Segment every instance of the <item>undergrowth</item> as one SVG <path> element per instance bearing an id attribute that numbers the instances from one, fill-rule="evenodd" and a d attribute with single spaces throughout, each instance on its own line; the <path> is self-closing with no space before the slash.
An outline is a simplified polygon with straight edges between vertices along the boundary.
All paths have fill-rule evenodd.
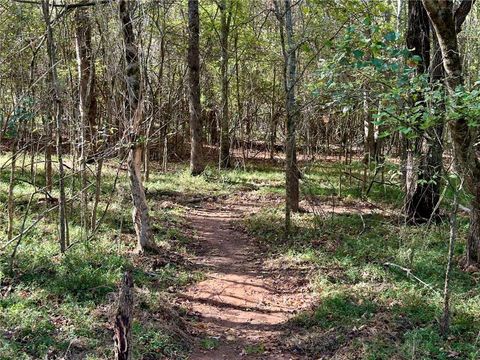
<path id="1" fill-rule="evenodd" d="M 302 206 L 311 212 L 295 215 L 292 234 L 287 237 L 284 232 L 283 216 L 284 174 L 281 167 L 254 163 L 228 171 L 219 171 L 214 166 L 208 167 L 202 176 L 191 177 L 185 164 L 175 164 L 164 174 L 154 169 L 145 187 L 152 217 L 155 240 L 162 248 L 186 256 L 191 250 L 191 235 L 184 217 L 192 202 L 246 192 L 268 203 L 262 211 L 245 219 L 244 225 L 266 251 L 273 266 L 307 266 L 312 269 L 310 282 L 318 300 L 316 308 L 291 320 L 296 333 L 285 341 L 291 348 L 314 358 L 323 355 L 341 356 L 349 352 L 365 359 L 477 359 L 480 355 L 480 301 L 478 276 L 464 273 L 454 266 L 452 286 L 453 319 L 451 333 L 447 339 L 441 338 L 438 329 L 449 227 L 445 224 L 414 227 L 406 226 L 394 216 L 402 200 L 397 167 L 389 163 L 374 179 L 375 169 L 368 169 L 367 181 L 362 181 L 366 168 L 360 161 L 347 166 L 329 162 L 316 162 L 302 169 Z M 22 239 L 13 262 L 11 258 L 13 243 L 0 250 L 0 359 L 58 358 L 72 356 L 88 359 L 110 359 L 112 355 L 112 319 L 118 283 L 125 268 L 132 268 L 136 287 L 136 316 L 133 326 L 134 358 L 187 358 L 190 344 L 178 329 L 162 317 L 166 309 L 159 305 L 170 303 L 177 288 L 202 279 L 202 275 L 180 264 L 156 262 L 154 257 L 138 257 L 131 254 L 135 244 L 127 177 L 123 171 L 117 172 L 118 164 L 113 162 L 104 167 L 100 203 L 97 216 L 101 221 L 95 235 L 85 233 L 77 199 L 69 203 L 68 211 L 71 248 L 62 256 L 57 243 L 56 212 L 47 213 Z M 29 170 L 18 168 L 16 173 L 14 234 L 19 234 L 24 215 L 28 226 L 51 205 L 37 195 L 27 211 L 30 194 L 46 183 L 41 165 L 35 173 L 36 185 L 32 185 Z M 7 197 L 9 173 L 8 165 L 0 171 L 0 198 L 4 204 Z M 397 269 L 386 266 L 387 261 L 408 268 L 431 287 L 426 287 Z M 66 183 L 69 197 L 80 190 L 80 179 L 71 176 Z M 0 213 L 0 231 L 5 234 L 7 217 L 6 208 Z M 456 264 L 464 252 L 464 241 L 459 241 L 455 253 Z M 464 238 L 467 222 L 462 218 L 459 237 Z M 263 349 L 251 348 L 250 353 L 262 353 Z M 203 346 L 213 346 L 207 338 Z M 51 195 L 58 196 L 55 188 Z"/>
<path id="2" fill-rule="evenodd" d="M 133 269 L 135 288 L 135 317 L 133 325 L 133 355 L 136 359 L 165 357 L 179 359 L 187 357 L 190 341 L 177 329 L 182 318 L 164 319 L 165 309 L 157 305 L 171 303 L 174 290 L 200 279 L 202 274 L 187 268 L 182 264 L 160 261 L 154 255 L 140 256 L 134 255 L 135 240 L 126 174 L 121 172 L 117 180 L 117 164 L 111 163 L 104 167 L 100 202 L 97 215 L 101 222 L 95 234 L 87 233 L 76 201 L 69 202 L 68 208 L 70 247 L 64 255 L 60 253 L 57 240 L 56 211 L 49 212 L 20 240 L 13 263 L 11 256 L 16 242 L 4 246 L 5 242 L 0 243 L 0 360 L 60 358 L 111 359 L 113 355 L 112 327 L 119 282 L 125 269 Z M 183 255 L 187 255 L 190 236 L 184 218 L 185 207 L 173 201 L 169 206 L 156 206 L 157 200 L 150 195 L 150 212 L 155 240 L 163 249 Z M 39 167 L 35 175 L 36 185 L 31 184 L 29 169 L 17 169 L 14 197 L 16 214 L 13 235 L 19 234 L 24 215 L 27 226 L 35 221 L 38 215 L 49 209 L 53 205 L 43 200 L 43 195 L 36 196 L 26 212 L 31 192 L 45 185 L 43 169 Z M 155 174 L 146 186 L 167 191 L 170 183 L 170 175 Z M 7 199 L 9 172 L 7 167 L 1 171 L 0 199 Z M 70 178 L 66 181 L 68 197 L 80 189 L 80 178 Z M 4 210 L 0 216 L 0 229 L 3 238 L 7 222 L 7 214 Z M 57 196 L 57 189 L 53 188 L 52 196 Z M 93 188 L 89 195 L 93 197 Z"/>
<path id="3" fill-rule="evenodd" d="M 287 237 L 283 230 L 283 208 L 272 207 L 250 216 L 244 222 L 247 230 L 258 239 L 266 250 L 273 265 L 279 267 L 310 266 L 312 270 L 310 282 L 318 300 L 315 310 L 302 313 L 292 320 L 292 324 L 300 329 L 293 338 L 288 339 L 289 346 L 300 352 L 313 356 L 329 354 L 339 356 L 348 351 L 363 359 L 445 359 L 449 358 L 476 359 L 480 356 L 480 296 L 477 276 L 461 271 L 458 262 L 464 254 L 465 242 L 459 241 L 455 250 L 456 263 L 452 275 L 452 293 L 453 315 L 451 331 L 447 339 L 443 339 L 439 331 L 439 320 L 443 307 L 442 296 L 449 230 L 446 224 L 413 227 L 404 225 L 398 219 L 381 214 L 363 215 L 353 207 L 350 213 L 338 214 L 295 214 L 292 233 Z M 398 265 L 411 270 L 413 274 L 430 286 L 425 286 L 389 263 Z M 464 239 L 468 225 L 466 219 L 461 219 L 459 239 Z"/>

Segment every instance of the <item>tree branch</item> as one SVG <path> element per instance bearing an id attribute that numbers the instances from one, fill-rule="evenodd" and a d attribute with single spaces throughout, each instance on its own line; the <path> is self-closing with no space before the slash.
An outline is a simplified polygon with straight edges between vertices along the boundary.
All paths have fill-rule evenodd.
<path id="1" fill-rule="evenodd" d="M 115 0 L 98 0 L 96 1 L 82 1 L 78 3 L 74 4 L 67 4 L 51 3 L 50 6 L 57 7 L 59 7 L 67 9 L 72 9 L 84 7 L 93 6 L 101 4 L 105 4 L 113 1 Z M 41 1 L 29 0 L 13 0 L 14 2 L 21 3 L 39 5 L 43 4 L 42 3 Z"/>
<path id="2" fill-rule="evenodd" d="M 467 16 L 472 8 L 476 0 L 463 0 L 454 11 L 455 23 L 455 25 L 457 33 L 460 33 L 462 29 L 462 26 L 465 21 Z"/>

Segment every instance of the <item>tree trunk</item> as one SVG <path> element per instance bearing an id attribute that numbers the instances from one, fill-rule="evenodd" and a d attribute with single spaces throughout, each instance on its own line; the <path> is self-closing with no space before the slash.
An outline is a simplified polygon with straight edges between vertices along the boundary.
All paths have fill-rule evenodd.
<path id="1" fill-rule="evenodd" d="M 11 240 L 13 236 L 14 214 L 14 197 L 15 177 L 17 149 L 17 140 L 13 138 L 12 147 L 11 170 L 9 184 L 7 204 L 8 212 L 8 221 L 7 236 L 7 240 Z"/>
<path id="2" fill-rule="evenodd" d="M 80 158 L 82 191 L 81 196 L 81 206 L 83 211 L 85 222 L 85 227 L 90 227 L 88 220 L 88 193 L 86 189 L 88 180 L 87 167 L 87 159 L 92 149 L 88 149 L 88 144 L 92 144 L 93 134 L 96 121 L 95 73 L 95 67 L 92 50 L 91 41 L 91 23 L 86 9 L 78 8 L 75 13 L 76 29 L 76 49 L 79 83 L 79 106 L 81 138 L 81 154 Z"/>
<path id="3" fill-rule="evenodd" d="M 274 2 L 276 16 L 280 24 L 280 33 L 282 49 L 284 60 L 284 85 L 286 104 L 286 142 L 285 146 L 286 156 L 286 186 L 285 227 L 287 234 L 290 232 L 291 224 L 291 213 L 299 211 L 299 172 L 297 164 L 296 151 L 296 120 L 298 116 L 298 111 L 295 97 L 296 73 L 296 47 L 294 43 L 293 34 L 292 5 L 290 0 L 284 0 L 284 9 L 281 9 L 278 0 Z"/>
<path id="4" fill-rule="evenodd" d="M 218 128 L 219 130 L 218 121 L 218 116 L 217 112 L 215 108 L 210 109 L 207 114 L 208 128 L 210 135 L 210 145 L 213 145 L 218 146 L 219 144 L 219 139 Z M 212 107 L 214 106 L 213 104 Z"/>
<path id="5" fill-rule="evenodd" d="M 56 131 L 56 144 L 57 158 L 59 165 L 59 199 L 58 203 L 59 215 L 59 239 L 60 249 L 62 253 L 66 250 L 66 245 L 68 247 L 66 209 L 66 199 L 64 181 L 63 149 L 62 136 L 62 130 L 63 126 L 62 121 L 62 105 L 60 96 L 60 92 L 57 75 L 57 63 L 55 53 L 55 47 L 53 35 L 53 30 L 51 26 L 50 11 L 50 5 L 48 0 L 42 2 L 42 10 L 47 32 L 47 52 L 49 61 L 50 71 L 51 90 L 53 99 L 53 111 L 55 119 Z"/>
<path id="6" fill-rule="evenodd" d="M 131 360 L 132 345 L 131 326 L 133 320 L 133 278 L 131 273 L 128 270 L 123 277 L 119 294 L 118 305 L 114 322 L 114 346 L 115 360 Z"/>
<path id="7" fill-rule="evenodd" d="M 377 148 L 375 131 L 375 127 L 372 116 L 369 103 L 368 95 L 368 91 L 365 89 L 363 92 L 363 97 L 364 119 L 364 149 L 365 153 L 364 158 L 364 163 L 369 164 L 377 160 Z"/>
<path id="8" fill-rule="evenodd" d="M 275 149 L 277 133 L 277 115 L 275 107 L 276 101 L 276 68 L 277 67 L 273 66 L 273 75 L 272 94 L 270 114 L 270 159 L 274 161 L 275 153 Z"/>
<path id="9" fill-rule="evenodd" d="M 199 5 L 198 0 L 188 0 L 189 26 L 189 39 L 188 56 L 189 78 L 189 83 L 190 87 L 189 92 L 190 129 L 191 142 L 190 161 L 190 171 L 192 175 L 198 175 L 202 173 L 204 169 L 203 160 L 202 132 L 201 115 L 200 90 L 200 79 L 199 75 L 200 69 L 199 38 L 200 25 L 199 20 Z"/>
<path id="10" fill-rule="evenodd" d="M 243 123 L 243 109 L 242 100 L 240 92 L 240 68 L 238 41 L 239 35 L 238 28 L 235 34 L 234 43 L 235 65 L 236 90 L 237 110 L 237 116 L 238 126 L 240 130 L 240 141 L 236 140 L 236 146 L 241 147 L 242 155 L 242 164 L 245 169 L 246 159 L 248 155 L 246 151 L 246 146 L 247 140 L 245 137 L 245 133 Z"/>
<path id="11" fill-rule="evenodd" d="M 141 177 L 142 151 L 142 145 L 139 139 L 142 133 L 142 126 L 143 114 L 141 100 L 141 86 L 140 67 L 138 54 L 130 11 L 135 2 L 123 0 L 119 2 L 119 12 L 122 28 L 125 49 L 126 73 L 126 83 L 127 93 L 126 114 L 129 124 L 129 139 L 130 147 L 128 155 L 128 169 L 133 206 L 132 216 L 137 238 L 137 251 L 142 252 L 150 250 L 157 250 L 152 240 L 148 207 Z"/>
<path id="12" fill-rule="evenodd" d="M 406 211 L 407 221 L 414 223 L 423 222 L 430 219 L 438 220 L 439 216 L 439 208 L 438 203 L 440 199 L 443 149 L 443 143 L 442 139 L 444 131 L 444 125 L 440 124 L 427 130 L 425 138 L 420 146 L 420 151 L 418 163 L 418 179 L 415 179 L 415 187 L 410 197 L 407 192 L 405 207 Z M 417 22 L 417 27 L 412 27 L 409 31 L 409 35 L 406 39 L 417 39 L 406 43 L 410 49 L 415 47 L 428 49 L 427 41 L 429 41 L 426 31 L 421 28 L 428 28 L 428 17 L 422 3 L 411 0 L 416 8 L 422 7 L 416 10 Z M 431 83 L 442 92 L 443 82 L 445 78 L 442 54 L 435 33 L 433 36 L 433 55 L 429 71 Z M 454 14 L 455 25 L 457 34 L 461 31 L 461 27 L 468 13 L 468 9 L 465 1 L 457 9 Z M 420 71 L 425 73 L 428 63 L 423 61 L 418 64 L 422 67 Z M 437 104 L 437 109 L 445 111 L 445 103 Z M 419 55 L 423 58 L 425 56 L 421 50 L 413 53 Z"/>
<path id="13" fill-rule="evenodd" d="M 434 191 L 439 188 L 432 185 L 434 181 L 439 181 L 439 179 L 435 179 L 436 174 L 432 171 L 437 168 L 436 164 L 429 164 L 434 160 L 438 161 L 438 157 L 432 158 L 437 153 L 430 150 L 435 147 L 438 141 L 435 137 L 432 139 L 424 139 L 424 134 L 420 134 L 418 138 L 412 141 L 405 139 L 404 143 L 406 147 L 406 151 L 407 155 L 406 160 L 405 185 L 406 193 L 404 207 L 407 222 L 412 223 L 424 222 L 430 219 L 434 214 L 439 197 L 439 193 Z M 427 73 L 430 62 L 430 26 L 428 16 L 422 3 L 415 0 L 408 0 L 408 29 L 406 39 L 407 48 L 410 50 L 411 55 L 419 58 L 416 69 L 416 75 L 419 76 Z M 417 98 L 411 100 L 412 103 L 416 102 L 423 101 L 421 94 L 417 94 Z M 440 158 L 440 168 L 441 166 L 441 156 Z"/>
<path id="14" fill-rule="evenodd" d="M 451 272 L 454 255 L 456 238 L 457 236 L 457 223 L 458 201 L 458 191 L 455 187 L 454 190 L 453 211 L 450 217 L 450 232 L 448 252 L 447 260 L 447 264 L 445 273 L 444 290 L 443 296 L 444 304 L 443 312 L 442 317 L 440 320 L 440 331 L 443 337 L 447 338 L 450 326 L 450 320 L 451 315 L 450 308 L 450 290 Z"/>
<path id="15" fill-rule="evenodd" d="M 227 0 L 221 0 L 219 5 L 221 14 L 221 34 L 220 32 L 221 40 L 221 109 L 220 140 L 219 165 L 220 168 L 227 168 L 231 166 L 230 149 L 230 137 L 229 130 L 230 132 L 229 115 L 229 103 L 228 99 L 229 91 L 228 66 L 229 57 L 228 48 L 228 41 L 231 17 L 230 3 L 227 7 Z"/>
<path id="16" fill-rule="evenodd" d="M 475 127 L 469 127 L 468 119 L 464 118 L 449 121 L 449 126 L 452 136 L 456 162 L 459 170 L 462 174 L 467 192 L 473 197 L 469 233 L 467 241 L 467 264 L 480 263 L 480 163 L 475 152 L 475 143 L 477 132 Z M 443 58 L 447 89 L 452 97 L 456 89 L 464 84 L 461 59 L 457 39 L 457 34 L 463 22 L 457 12 L 462 11 L 461 15 L 464 19 L 473 5 L 473 1 L 463 0 L 455 15 L 453 7 L 453 1 L 446 0 L 440 2 L 432 0 L 423 0 L 423 3 L 434 26 Z M 467 10 L 462 6 L 467 6 Z"/>
<path id="17" fill-rule="evenodd" d="M 293 40 L 293 34 L 292 7 L 291 0 L 285 0 L 285 26 L 287 41 L 287 50 L 286 99 L 287 116 L 286 125 L 287 134 L 286 149 L 286 203 L 287 211 L 297 212 L 299 209 L 299 173 L 297 165 L 296 142 L 296 123 L 298 115 L 298 111 L 295 96 L 295 84 L 297 80 L 296 73 L 296 46 Z"/>
<path id="18" fill-rule="evenodd" d="M 422 3 L 416 0 L 408 0 L 408 27 L 406 41 L 407 46 L 413 56 L 417 56 L 420 59 L 417 64 L 416 71 L 417 75 L 425 74 L 428 71 L 430 62 L 430 26 L 428 16 Z"/>
<path id="19" fill-rule="evenodd" d="M 50 194 L 52 191 L 53 186 L 52 163 L 52 154 L 53 152 L 51 143 L 52 141 L 51 135 L 51 131 L 50 116 L 44 119 L 44 124 L 46 132 L 45 156 L 44 168 L 45 174 L 46 191 Z"/>
<path id="20" fill-rule="evenodd" d="M 95 192 L 94 201 L 92 206 L 92 210 L 90 222 L 90 229 L 93 231 L 97 230 L 96 229 L 97 217 L 97 210 L 100 199 L 101 189 L 102 172 L 103 164 L 103 159 L 99 159 L 97 163 L 96 177 L 95 188 Z"/>
<path id="21" fill-rule="evenodd" d="M 76 12 L 75 16 L 76 26 L 76 44 L 77 62 L 79 78 L 79 108 L 82 125 L 85 129 L 86 137 L 87 142 L 92 142 L 96 123 L 97 108 L 95 91 L 96 79 L 95 65 L 92 47 L 92 40 L 91 23 L 90 18 L 86 9 L 79 8 Z"/>

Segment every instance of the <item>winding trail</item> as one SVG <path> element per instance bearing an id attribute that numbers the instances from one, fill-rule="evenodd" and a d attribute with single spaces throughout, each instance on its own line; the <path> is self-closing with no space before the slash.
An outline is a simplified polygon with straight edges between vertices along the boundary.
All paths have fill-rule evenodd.
<path id="1" fill-rule="evenodd" d="M 282 340 L 288 332 L 288 321 L 296 313 L 306 307 L 310 300 L 306 286 L 306 279 L 299 274 L 278 271 L 268 268 L 263 261 L 261 251 L 244 232 L 234 227 L 234 222 L 259 209 L 259 204 L 231 199 L 226 201 L 202 204 L 200 208 L 192 210 L 189 217 L 198 246 L 197 256 L 193 261 L 206 272 L 206 279 L 188 288 L 179 295 L 181 302 L 197 320 L 193 324 L 198 340 L 191 355 L 191 360 L 212 359 L 302 359 L 299 355 L 287 352 L 281 344 Z M 206 338 L 214 339 L 216 349 L 206 350 L 202 340 Z"/>

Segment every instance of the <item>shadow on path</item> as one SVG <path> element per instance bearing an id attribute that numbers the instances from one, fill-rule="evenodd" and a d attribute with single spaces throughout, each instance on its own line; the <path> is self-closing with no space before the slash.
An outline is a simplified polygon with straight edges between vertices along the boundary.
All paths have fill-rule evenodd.
<path id="1" fill-rule="evenodd" d="M 204 203 L 202 208 L 193 209 L 188 218 L 198 244 L 197 255 L 193 262 L 199 267 L 203 267 L 207 272 L 205 280 L 188 288 L 177 297 L 179 301 L 197 321 L 192 324 L 198 340 L 190 358 L 194 360 L 209 359 L 301 359 L 300 355 L 288 353 L 282 346 L 281 342 L 286 333 L 288 320 L 301 311 L 310 303 L 308 293 L 300 284 L 305 284 L 290 273 L 286 276 L 276 271 L 269 271 L 263 264 L 261 252 L 247 235 L 234 227 L 234 222 L 259 209 L 261 204 L 242 201 L 233 198 L 219 203 Z M 206 351 L 204 339 L 214 339 L 216 349 Z"/>

